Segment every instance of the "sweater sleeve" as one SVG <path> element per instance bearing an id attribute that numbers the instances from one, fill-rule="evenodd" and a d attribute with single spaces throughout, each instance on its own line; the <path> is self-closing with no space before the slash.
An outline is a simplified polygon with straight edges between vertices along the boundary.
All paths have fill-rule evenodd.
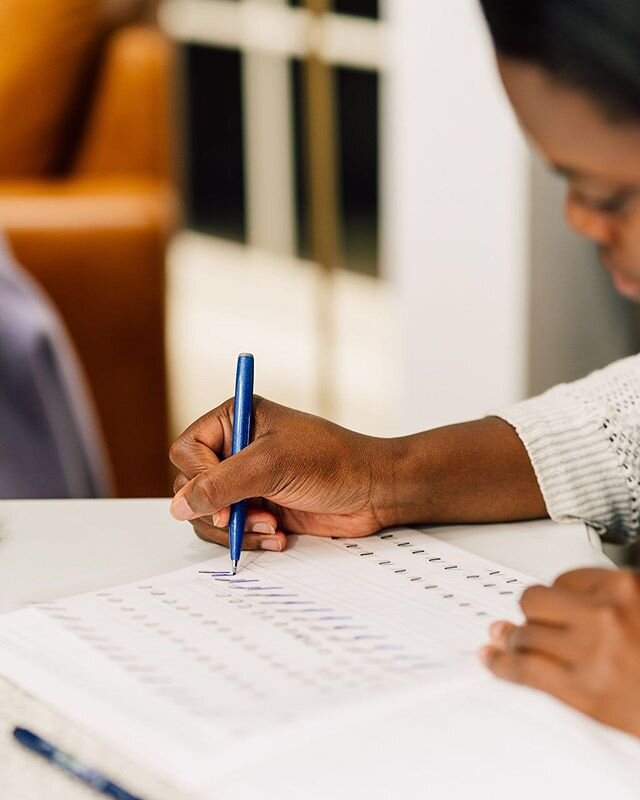
<path id="1" fill-rule="evenodd" d="M 640 355 L 619 361 L 576 382 L 557 386 L 542 395 L 500 411 L 497 415 L 513 426 L 527 449 L 551 518 L 557 522 L 584 521 L 615 538 L 634 538 L 640 533 Z"/>

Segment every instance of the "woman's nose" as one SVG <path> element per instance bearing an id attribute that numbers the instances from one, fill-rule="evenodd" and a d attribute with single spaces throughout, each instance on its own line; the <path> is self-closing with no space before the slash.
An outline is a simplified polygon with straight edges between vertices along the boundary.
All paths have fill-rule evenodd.
<path id="1" fill-rule="evenodd" d="M 566 217 L 569 224 L 580 234 L 600 245 L 607 245 L 612 243 L 615 234 L 614 223 L 608 214 L 588 208 L 569 197 L 566 204 Z"/>

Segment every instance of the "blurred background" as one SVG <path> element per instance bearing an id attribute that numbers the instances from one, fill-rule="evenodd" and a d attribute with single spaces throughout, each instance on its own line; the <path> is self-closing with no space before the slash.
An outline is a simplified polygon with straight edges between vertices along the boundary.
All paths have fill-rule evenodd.
<path id="1" fill-rule="evenodd" d="M 275 400 L 321 414 L 365 433 L 394 435 L 483 415 L 637 350 L 636 314 L 615 296 L 590 246 L 568 232 L 563 220 L 563 187 L 529 151 L 507 105 L 494 70 L 491 49 L 475 0 L 297 0 L 3 0 L 0 23 L 0 224 L 22 266 L 39 281 L 63 317 L 87 374 L 120 496 L 165 495 L 170 487 L 166 453 L 168 441 L 196 417 L 232 394 L 236 354 L 249 350 L 257 355 L 256 391 Z"/>

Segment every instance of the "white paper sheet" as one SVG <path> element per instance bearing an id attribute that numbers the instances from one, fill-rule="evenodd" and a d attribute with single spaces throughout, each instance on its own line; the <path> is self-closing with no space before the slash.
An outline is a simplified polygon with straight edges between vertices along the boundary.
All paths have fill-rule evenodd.
<path id="1" fill-rule="evenodd" d="M 286 758 L 260 757 L 218 780 L 213 788 L 201 796 L 205 800 L 380 800 L 394 800 L 402 798 L 433 798 L 439 800 L 574 800 L 605 800 L 637 800 L 640 777 L 640 741 L 599 724 L 546 695 L 488 678 L 436 695 L 414 696 L 411 703 L 380 710 L 374 719 L 363 720 L 352 714 L 339 726 L 287 747 Z"/>
<path id="2" fill-rule="evenodd" d="M 244 554 L 240 572 L 234 579 L 205 573 L 228 569 L 228 556 L 151 579 L 48 603 L 0 617 L 0 673 L 187 792 L 205 796 L 207 787 L 257 754 L 263 755 L 347 719 L 375 714 L 381 709 L 411 707 L 416 697 L 445 692 L 466 682 L 487 679 L 474 658 L 492 620 L 519 617 L 517 599 L 531 579 L 417 531 L 393 531 L 363 540 L 328 540 L 301 536 L 287 553 Z"/>

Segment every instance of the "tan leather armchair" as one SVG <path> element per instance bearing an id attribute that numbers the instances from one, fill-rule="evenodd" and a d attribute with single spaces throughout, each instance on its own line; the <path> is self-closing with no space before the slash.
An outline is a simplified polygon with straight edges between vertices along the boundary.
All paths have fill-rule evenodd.
<path id="1" fill-rule="evenodd" d="M 62 116 L 63 135 L 53 153 L 30 175 L 27 169 L 14 169 L 15 159 L 3 169 L 0 152 L 0 228 L 5 230 L 20 262 L 35 276 L 60 310 L 83 362 L 102 424 L 119 496 L 155 496 L 167 494 L 170 484 L 167 456 L 168 423 L 164 336 L 164 260 L 167 241 L 176 223 L 177 211 L 173 158 L 173 111 L 171 99 L 173 56 L 169 43 L 151 26 L 127 25 L 97 36 L 76 91 L 68 93 L 71 103 Z M 23 7 L 35 4 L 30 0 L 2 0 Z M 2 111 L 2 54 L 0 50 L 0 115 Z M 0 11 L 0 41 L 2 33 L 2 15 Z"/>

